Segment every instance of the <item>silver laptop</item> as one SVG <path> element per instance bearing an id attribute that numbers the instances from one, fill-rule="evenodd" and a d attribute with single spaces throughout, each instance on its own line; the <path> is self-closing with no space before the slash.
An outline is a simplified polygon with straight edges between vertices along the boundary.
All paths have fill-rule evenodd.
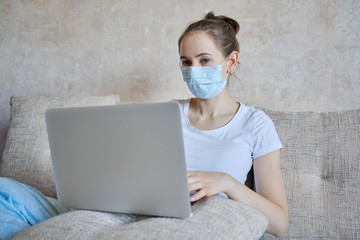
<path id="1" fill-rule="evenodd" d="M 202 200 L 192 205 L 189 196 L 180 113 L 178 103 L 160 103 L 138 104 L 50 109 L 46 110 L 45 115 L 48 136 L 58 199 L 62 205 L 73 208 L 161 216 L 184 218 L 191 216 L 207 199 Z"/>

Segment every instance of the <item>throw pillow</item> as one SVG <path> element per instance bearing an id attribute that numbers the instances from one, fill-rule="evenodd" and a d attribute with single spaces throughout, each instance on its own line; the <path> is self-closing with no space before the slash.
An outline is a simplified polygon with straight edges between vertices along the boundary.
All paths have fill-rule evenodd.
<path id="1" fill-rule="evenodd" d="M 19 97 L 13 96 L 10 101 L 11 109 L 11 115 L 10 126 L 6 140 L 6 143 L 1 164 L 1 177 L 8 177 L 31 186 L 35 188 L 47 196 L 56 197 L 56 191 L 54 183 L 53 174 L 44 115 L 44 111 L 49 108 L 73 107 L 103 105 L 111 105 L 120 103 L 120 99 L 118 95 L 109 95 L 111 96 L 65 97 Z"/>

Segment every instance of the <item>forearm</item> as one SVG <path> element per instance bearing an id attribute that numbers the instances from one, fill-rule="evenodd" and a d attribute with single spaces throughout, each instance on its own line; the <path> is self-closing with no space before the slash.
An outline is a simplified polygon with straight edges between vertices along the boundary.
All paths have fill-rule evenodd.
<path id="1" fill-rule="evenodd" d="M 237 201 L 257 210 L 264 215 L 269 219 L 269 223 L 268 227 L 266 231 L 278 237 L 282 237 L 286 232 L 288 225 L 288 213 L 287 206 L 282 206 L 278 205 L 257 193 L 252 190 L 246 186 L 242 184 L 235 179 L 229 176 L 231 178 L 230 182 L 229 187 L 225 193 L 227 194 L 230 199 Z"/>

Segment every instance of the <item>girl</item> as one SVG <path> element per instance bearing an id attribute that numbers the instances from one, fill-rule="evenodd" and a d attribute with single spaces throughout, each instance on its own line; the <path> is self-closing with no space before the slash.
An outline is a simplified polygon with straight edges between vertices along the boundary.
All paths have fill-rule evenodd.
<path id="1" fill-rule="evenodd" d="M 236 37 L 240 27 L 236 20 L 223 16 L 214 16 L 212 11 L 201 20 L 189 25 L 179 39 L 178 44 L 180 59 L 180 64 L 184 80 L 196 98 L 187 100 L 177 101 L 181 108 L 186 158 L 187 162 L 189 190 L 197 192 L 191 196 L 191 201 L 196 201 L 204 197 L 224 192 L 229 198 L 247 205 L 257 210 L 269 218 L 267 232 L 281 238 L 286 232 L 288 225 L 288 210 L 285 189 L 280 168 L 280 152 L 281 144 L 273 124 L 269 117 L 261 111 L 251 108 L 232 99 L 228 91 L 229 78 L 235 71 L 239 57 L 239 46 Z M 256 192 L 243 185 L 252 164 L 253 166 Z"/>

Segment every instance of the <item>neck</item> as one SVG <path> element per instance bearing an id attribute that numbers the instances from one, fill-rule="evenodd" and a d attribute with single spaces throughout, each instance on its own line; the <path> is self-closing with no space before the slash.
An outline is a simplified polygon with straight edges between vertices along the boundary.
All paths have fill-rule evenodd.
<path id="1" fill-rule="evenodd" d="M 212 118 L 223 115 L 228 114 L 235 111 L 236 112 L 239 106 L 239 104 L 230 97 L 226 88 L 224 88 L 224 90 L 217 96 L 211 99 L 201 99 L 195 98 L 191 100 L 190 105 L 192 111 L 196 112 L 201 115 L 205 117 Z"/>

